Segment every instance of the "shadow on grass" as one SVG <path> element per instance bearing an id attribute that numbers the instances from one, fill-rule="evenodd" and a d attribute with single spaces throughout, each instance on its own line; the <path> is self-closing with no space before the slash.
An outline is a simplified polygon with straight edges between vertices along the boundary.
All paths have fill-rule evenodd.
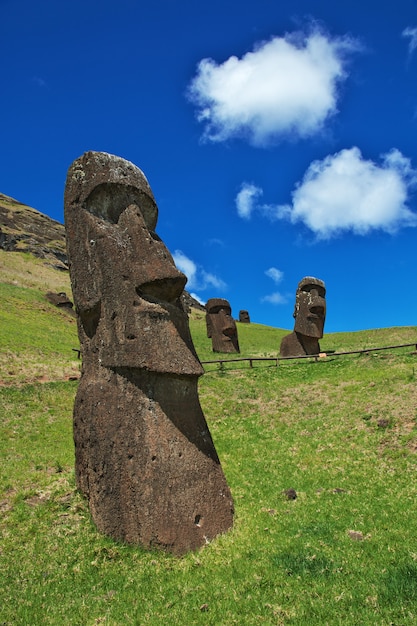
<path id="1" fill-rule="evenodd" d="M 338 569 L 334 562 L 326 557 L 321 555 L 286 552 L 274 555 L 271 558 L 272 565 L 281 570 L 288 576 L 299 576 L 326 577 L 335 573 Z"/>
<path id="2" fill-rule="evenodd" d="M 417 564 L 413 563 L 404 563 L 397 566 L 393 566 L 386 571 L 383 578 L 379 596 L 380 603 L 393 604 L 416 603 L 417 599 Z"/>

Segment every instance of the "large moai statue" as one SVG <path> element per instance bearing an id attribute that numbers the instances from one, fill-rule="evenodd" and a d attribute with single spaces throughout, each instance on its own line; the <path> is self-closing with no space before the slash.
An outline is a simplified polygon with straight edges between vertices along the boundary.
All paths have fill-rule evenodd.
<path id="1" fill-rule="evenodd" d="M 244 323 L 250 323 L 250 319 L 249 312 L 246 310 L 240 310 L 239 313 L 239 322 Z"/>
<path id="2" fill-rule="evenodd" d="M 229 353 L 240 352 L 239 346 L 237 329 L 235 320 L 231 317 L 231 308 L 230 304 L 227 300 L 219 298 L 212 298 L 207 301 L 206 306 L 206 318 L 207 336 L 212 339 L 212 348 L 214 352 L 220 352 Z"/>
<path id="3" fill-rule="evenodd" d="M 320 350 L 319 339 L 323 337 L 323 333 L 326 313 L 326 302 L 325 298 L 326 292 L 325 285 L 322 280 L 312 277 L 304 277 L 299 283 L 297 289 L 295 307 L 293 315 L 295 319 L 294 331 L 282 339 L 280 349 L 280 356 L 298 356 L 319 354 Z"/>
<path id="4" fill-rule="evenodd" d="M 87 152 L 72 164 L 68 172 L 65 193 L 65 221 L 71 280 L 76 309 L 83 365 L 74 407 L 74 432 L 77 486 L 87 499 L 93 520 L 100 531 L 118 540 L 166 550 L 178 555 L 196 549 L 230 528 L 233 522 L 233 501 L 198 399 L 198 378 L 203 372 L 192 342 L 188 321 L 180 299 L 187 279 L 176 267 L 168 250 L 155 232 L 158 211 L 150 186 L 141 170 L 126 160 L 106 153 Z"/>

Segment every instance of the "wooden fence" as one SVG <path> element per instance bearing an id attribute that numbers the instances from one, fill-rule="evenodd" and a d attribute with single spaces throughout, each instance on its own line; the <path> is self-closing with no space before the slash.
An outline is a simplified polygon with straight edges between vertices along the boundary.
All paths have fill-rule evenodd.
<path id="1" fill-rule="evenodd" d="M 328 356 L 339 356 L 353 354 L 360 354 L 378 351 L 388 350 L 407 347 L 414 347 L 417 352 L 417 343 L 407 343 L 407 344 L 370 348 L 342 352 L 330 351 L 321 353 L 314 355 L 290 356 L 288 357 L 243 357 L 228 359 L 221 359 L 206 361 L 201 361 L 202 365 L 211 364 L 219 364 L 222 368 L 225 363 L 236 362 L 243 362 L 248 361 L 251 368 L 253 367 L 253 362 L 258 361 L 275 361 L 276 366 L 278 366 L 280 361 L 285 361 L 299 359 L 313 359 L 317 361 Z"/>

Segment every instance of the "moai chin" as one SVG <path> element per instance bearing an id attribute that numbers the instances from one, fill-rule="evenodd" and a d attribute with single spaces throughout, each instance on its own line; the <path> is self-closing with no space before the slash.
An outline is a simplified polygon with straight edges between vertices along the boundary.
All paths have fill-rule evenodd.
<path id="1" fill-rule="evenodd" d="M 207 336 L 212 339 L 212 348 L 214 352 L 220 352 L 229 353 L 240 352 L 239 346 L 237 329 L 235 320 L 231 317 L 231 306 L 227 300 L 219 298 L 212 298 L 207 301 L 206 306 L 206 318 Z"/>
<path id="2" fill-rule="evenodd" d="M 250 319 L 249 312 L 246 310 L 240 310 L 239 313 L 239 322 L 244 323 L 250 323 Z"/>
<path id="3" fill-rule="evenodd" d="M 77 486 L 87 499 L 93 520 L 100 531 L 118 540 L 166 550 L 178 555 L 196 549 L 230 528 L 233 522 L 233 501 L 198 399 L 198 378 L 203 372 L 192 342 L 187 318 L 180 299 L 187 279 L 176 267 L 168 250 L 155 232 L 158 209 L 150 187 L 141 169 L 121 158 L 101 152 L 87 152 L 72 164 L 68 172 L 65 191 L 65 218 L 68 256 L 83 361 L 82 374 L 74 404 L 74 432 Z"/>
<path id="4" fill-rule="evenodd" d="M 326 293 L 325 284 L 322 280 L 312 277 L 304 277 L 299 283 L 297 289 L 295 307 L 293 315 L 295 319 L 294 331 L 282 339 L 280 349 L 280 356 L 298 356 L 319 354 L 320 350 L 319 339 L 323 337 L 323 333 L 326 313 L 326 302 L 325 297 Z"/>

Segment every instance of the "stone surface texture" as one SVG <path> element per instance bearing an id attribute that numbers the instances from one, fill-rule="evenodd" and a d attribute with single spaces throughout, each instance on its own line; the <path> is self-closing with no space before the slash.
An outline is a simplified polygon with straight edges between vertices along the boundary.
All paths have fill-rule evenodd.
<path id="1" fill-rule="evenodd" d="M 325 297 L 326 293 L 325 284 L 322 280 L 309 276 L 303 278 L 299 283 L 297 289 L 295 307 L 293 315 L 295 319 L 294 331 L 282 339 L 280 347 L 280 355 L 284 357 L 294 356 L 315 355 L 321 352 L 319 343 L 319 339 L 323 337 L 324 326 L 326 313 L 326 302 Z"/>
<path id="2" fill-rule="evenodd" d="M 88 500 L 92 517 L 99 530 L 117 540 L 163 549 L 178 555 L 198 548 L 233 526 L 233 501 L 198 399 L 198 378 L 203 372 L 192 342 L 187 316 L 181 298 L 187 278 L 176 268 L 171 255 L 155 231 L 158 211 L 151 189 L 142 171 L 130 162 L 107 153 L 87 152 L 72 164 L 68 172 L 65 193 L 65 217 L 67 248 L 83 365 L 74 407 L 74 431 L 77 485 Z"/>
<path id="3" fill-rule="evenodd" d="M 250 323 L 250 319 L 249 312 L 246 310 L 240 310 L 239 313 L 239 322 L 244 323 Z"/>
<path id="4" fill-rule="evenodd" d="M 65 292 L 61 292 L 57 293 L 48 291 L 45 296 L 48 301 L 55 306 L 64 310 L 70 314 L 70 315 L 75 316 L 75 312 L 73 308 L 73 302 L 70 300 Z"/>
<path id="5" fill-rule="evenodd" d="M 212 348 L 214 352 L 235 353 L 240 353 L 238 335 L 236 323 L 231 314 L 231 308 L 230 304 L 227 300 L 219 298 L 212 298 L 207 301 L 206 306 L 206 320 L 207 336 L 212 339 Z"/>

